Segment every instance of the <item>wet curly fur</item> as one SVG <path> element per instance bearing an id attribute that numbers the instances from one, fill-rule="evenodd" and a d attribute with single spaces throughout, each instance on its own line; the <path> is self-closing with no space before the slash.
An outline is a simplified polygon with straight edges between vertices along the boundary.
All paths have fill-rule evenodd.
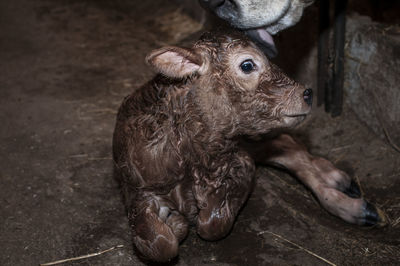
<path id="1" fill-rule="evenodd" d="M 167 261 L 177 256 L 179 243 L 186 237 L 189 224 L 196 226 L 197 232 L 203 239 L 216 240 L 228 235 L 240 209 L 248 197 L 254 184 L 255 163 L 276 163 L 297 172 L 315 159 L 289 136 L 285 135 L 264 144 L 254 147 L 252 142 L 243 140 L 264 135 L 274 128 L 289 127 L 301 122 L 311 109 L 304 95 L 305 88 L 290 79 L 267 59 L 257 47 L 243 36 L 207 34 L 191 48 L 165 47 L 152 52 L 145 60 L 161 74 L 125 98 L 119 110 L 113 138 L 113 152 L 116 176 L 120 182 L 132 229 L 133 242 L 139 253 L 147 259 L 158 261 Z M 329 164 L 324 170 L 310 167 L 303 181 L 301 172 L 299 178 L 318 195 L 325 193 L 320 184 L 328 183 L 317 174 L 339 171 Z M 347 201 L 342 204 L 334 194 L 333 199 L 321 204 L 334 214 L 346 219 L 345 215 L 336 213 L 335 207 L 343 211 L 342 205 L 350 205 Z M 342 187 L 348 190 L 354 185 L 345 173 L 340 172 L 337 178 Z M 360 210 L 366 206 L 360 195 L 356 195 L 360 201 L 349 213 L 365 218 L 364 213 Z M 241 68 L 246 60 L 251 60 L 255 67 L 248 73 Z M 350 198 L 335 188 L 340 197 Z M 362 223 L 352 217 L 349 222 Z M 310 174 L 314 173 L 316 177 L 309 181 Z M 291 164 L 284 159 L 290 157 Z M 297 160 L 304 155 L 305 160 Z"/>

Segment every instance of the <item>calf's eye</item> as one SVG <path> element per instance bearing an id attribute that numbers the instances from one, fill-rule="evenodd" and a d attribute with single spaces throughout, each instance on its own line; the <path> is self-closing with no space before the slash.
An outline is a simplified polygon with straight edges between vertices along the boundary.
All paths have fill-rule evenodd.
<path id="1" fill-rule="evenodd" d="M 248 60 L 243 61 L 240 66 L 241 70 L 246 74 L 248 74 L 252 72 L 255 68 L 256 67 L 254 62 L 250 59 L 246 59 Z"/>

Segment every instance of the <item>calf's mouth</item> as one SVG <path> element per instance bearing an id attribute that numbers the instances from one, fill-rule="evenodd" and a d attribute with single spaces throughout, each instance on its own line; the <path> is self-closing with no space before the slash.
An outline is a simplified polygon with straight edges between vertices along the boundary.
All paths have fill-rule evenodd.
<path id="1" fill-rule="evenodd" d="M 308 113 L 304 113 L 294 114 L 283 115 L 283 117 L 282 119 L 284 124 L 289 127 L 295 126 L 299 124 L 303 121 L 304 121 L 309 112 Z"/>

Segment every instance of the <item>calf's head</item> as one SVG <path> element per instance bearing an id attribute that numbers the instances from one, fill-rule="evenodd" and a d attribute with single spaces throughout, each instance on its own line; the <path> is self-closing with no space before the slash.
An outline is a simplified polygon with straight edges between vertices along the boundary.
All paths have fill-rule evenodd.
<path id="1" fill-rule="evenodd" d="M 287 127 L 293 126 L 302 121 L 311 110 L 312 96 L 312 91 L 305 88 L 286 76 L 278 67 L 271 63 L 263 53 L 250 41 L 246 37 L 237 34 L 223 35 L 215 35 L 208 32 L 192 48 L 166 47 L 151 52 L 146 58 L 147 62 L 160 73 L 168 77 L 185 80 L 184 86 L 188 86 L 195 103 L 215 130 L 220 130 L 229 136 L 242 135 L 257 135 L 265 133 L 274 128 Z"/>

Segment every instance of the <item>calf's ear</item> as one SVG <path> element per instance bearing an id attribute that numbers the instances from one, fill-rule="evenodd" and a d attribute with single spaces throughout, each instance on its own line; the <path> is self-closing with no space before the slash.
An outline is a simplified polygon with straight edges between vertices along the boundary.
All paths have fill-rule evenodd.
<path id="1" fill-rule="evenodd" d="M 194 74 L 199 71 L 202 65 L 202 61 L 201 56 L 191 49 L 171 46 L 158 49 L 151 52 L 146 58 L 146 62 L 151 66 L 158 72 L 163 74 L 166 76 L 174 78 L 183 78 Z"/>

